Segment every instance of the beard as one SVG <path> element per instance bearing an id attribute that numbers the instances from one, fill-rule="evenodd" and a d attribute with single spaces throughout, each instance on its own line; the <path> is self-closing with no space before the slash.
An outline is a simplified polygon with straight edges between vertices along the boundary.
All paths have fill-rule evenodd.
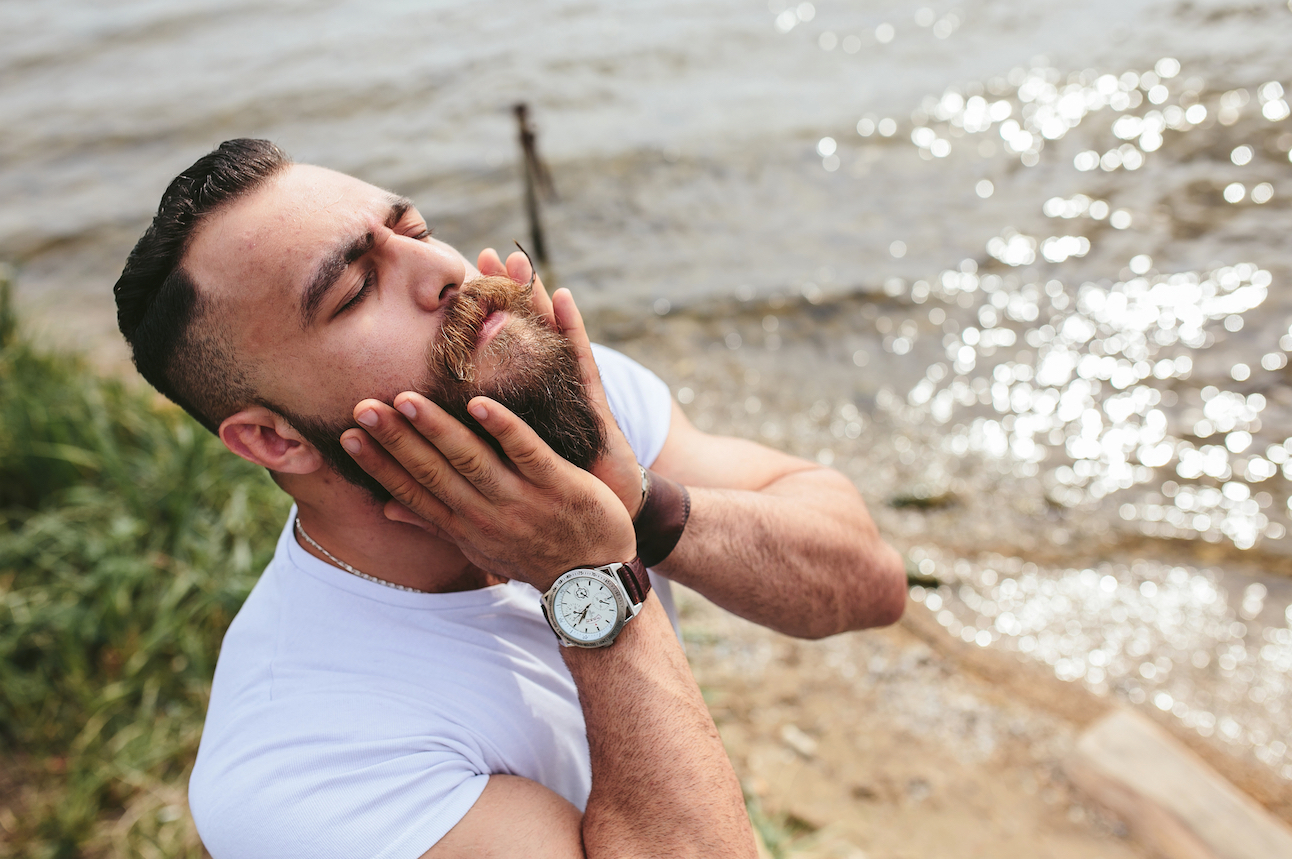
<path id="1" fill-rule="evenodd" d="M 465 425 L 505 459 L 501 446 L 468 412 L 466 406 L 475 396 L 486 396 L 504 405 L 535 431 L 558 455 L 580 468 L 588 469 L 603 455 L 607 432 L 588 395 L 573 345 L 530 309 L 530 288 L 501 275 L 468 280 L 448 301 L 441 327 L 427 352 L 427 375 L 415 389 Z M 392 497 L 385 487 L 364 471 L 340 444 L 340 435 L 356 426 L 351 415 L 338 419 L 295 414 L 281 407 L 269 405 L 284 416 L 320 453 L 328 465 L 348 482 L 367 491 L 376 503 L 383 504 Z M 513 317 L 483 348 L 476 348 L 481 328 L 489 315 L 503 310 Z"/>

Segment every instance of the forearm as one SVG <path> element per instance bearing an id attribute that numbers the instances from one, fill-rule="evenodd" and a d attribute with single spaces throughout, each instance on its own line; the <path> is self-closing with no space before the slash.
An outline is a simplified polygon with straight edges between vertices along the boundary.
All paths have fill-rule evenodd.
<path id="1" fill-rule="evenodd" d="M 611 647 L 592 650 L 565 648 L 562 653 L 578 688 L 591 752 L 592 786 L 582 824 L 584 848 L 588 859 L 616 856 L 723 857 L 754 857 L 756 851 L 739 784 L 667 616 L 653 594 Z"/>
<path id="2" fill-rule="evenodd" d="M 854 487 L 838 472 L 818 469 L 787 474 L 757 491 L 691 487 L 691 517 L 678 545 L 658 569 L 674 580 L 696 590 L 719 605 L 747 619 L 794 636 L 817 638 L 848 630 L 890 624 L 900 617 L 905 601 L 905 574 L 900 556 L 881 539 Z"/>

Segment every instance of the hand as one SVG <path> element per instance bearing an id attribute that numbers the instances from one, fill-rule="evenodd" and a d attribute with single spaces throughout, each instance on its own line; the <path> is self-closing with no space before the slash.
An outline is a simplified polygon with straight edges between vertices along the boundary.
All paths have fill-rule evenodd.
<path id="1" fill-rule="evenodd" d="M 591 467 L 591 472 L 611 488 L 629 513 L 635 517 L 642 503 L 641 478 L 636 457 L 611 413 L 581 315 L 569 290 L 560 288 L 550 299 L 539 278 L 535 277 L 532 304 L 534 311 L 547 320 L 571 342 L 578 356 L 581 373 L 593 404 L 601 418 L 607 433 L 607 452 Z M 528 258 L 520 251 L 510 254 L 504 267 L 495 249 L 487 248 L 478 255 L 477 269 L 484 275 L 504 274 L 519 282 L 527 282 L 532 271 Z"/>
<path id="2" fill-rule="evenodd" d="M 342 443 L 364 470 L 386 487 L 393 497 L 384 510 L 388 518 L 411 523 L 419 516 L 455 542 L 471 564 L 496 575 L 524 581 L 544 591 L 565 571 L 581 565 L 597 566 L 631 559 L 636 545 L 631 519 L 621 503 L 604 483 L 556 455 L 526 424 L 498 402 L 478 396 L 467 406 L 472 415 L 502 446 L 506 461 L 478 436 L 431 401 L 408 391 L 394 398 L 395 409 L 375 399 L 362 400 L 354 409 L 355 420 L 368 430 L 352 429 L 341 435 Z"/>
<path id="3" fill-rule="evenodd" d="M 606 452 L 589 470 L 612 490 L 632 517 L 636 516 L 643 501 L 641 475 L 635 454 L 611 412 L 581 315 L 569 290 L 562 288 L 553 295 L 552 300 L 555 322 L 558 330 L 568 339 L 577 355 L 586 390 L 606 429 Z"/>

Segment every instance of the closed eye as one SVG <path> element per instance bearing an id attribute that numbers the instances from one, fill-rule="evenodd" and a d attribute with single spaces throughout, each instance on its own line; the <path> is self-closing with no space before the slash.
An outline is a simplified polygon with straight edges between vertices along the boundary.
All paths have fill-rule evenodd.
<path id="1" fill-rule="evenodd" d="M 335 315 L 338 316 L 354 308 L 364 300 L 375 285 L 377 279 L 375 269 L 370 269 L 365 276 L 360 288 L 353 297 L 340 307 Z"/>

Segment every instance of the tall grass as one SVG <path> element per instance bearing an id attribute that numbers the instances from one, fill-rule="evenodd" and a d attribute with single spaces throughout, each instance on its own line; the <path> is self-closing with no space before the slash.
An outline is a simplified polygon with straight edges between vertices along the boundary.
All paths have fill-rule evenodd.
<path id="1" fill-rule="evenodd" d="M 81 856 L 164 857 L 203 855 L 185 805 L 187 775 L 195 754 L 220 639 L 271 553 L 289 501 L 260 470 L 227 453 L 216 439 L 176 408 L 161 402 L 148 390 L 96 375 L 78 356 L 43 352 L 25 338 L 10 305 L 10 279 L 0 272 L 0 767 L 17 787 L 0 796 L 0 854 L 48 858 Z"/>

